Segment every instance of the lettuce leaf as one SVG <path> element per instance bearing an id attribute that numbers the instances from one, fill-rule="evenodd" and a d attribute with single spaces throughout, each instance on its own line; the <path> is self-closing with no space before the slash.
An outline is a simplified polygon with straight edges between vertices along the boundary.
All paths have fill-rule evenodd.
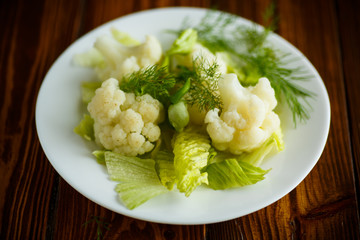
<path id="1" fill-rule="evenodd" d="M 91 48 L 91 49 L 85 52 L 76 54 L 74 55 L 73 60 L 74 64 L 79 66 L 86 67 L 94 68 L 98 67 L 102 67 L 104 64 L 104 59 L 102 54 L 95 48 Z"/>
<path id="2" fill-rule="evenodd" d="M 94 82 L 84 82 L 81 84 L 82 98 L 83 103 L 88 104 L 92 99 L 95 95 L 95 92 L 97 88 L 101 87 L 102 82 L 98 81 Z"/>
<path id="3" fill-rule="evenodd" d="M 211 164 L 207 166 L 206 171 L 208 174 L 209 187 L 216 190 L 232 188 L 236 187 L 240 187 L 253 184 L 264 179 L 264 175 L 270 170 L 264 170 L 258 167 L 256 167 L 246 162 L 240 161 L 232 158 L 220 162 L 216 162 Z"/>
<path id="4" fill-rule="evenodd" d="M 122 182 L 116 185 L 115 190 L 126 207 L 131 210 L 141 205 L 151 199 L 168 191 L 163 185 L 155 183 L 135 182 Z"/>
<path id="5" fill-rule="evenodd" d="M 157 174 L 155 170 L 155 161 L 152 159 L 143 159 L 136 157 L 130 157 L 119 154 L 111 151 L 104 152 L 105 157 L 105 161 L 109 175 L 110 175 L 111 180 L 117 181 L 128 182 L 156 182 L 160 183 Z"/>
<path id="6" fill-rule="evenodd" d="M 120 43 L 125 46 L 135 46 L 141 44 L 140 42 L 132 37 L 127 33 L 117 30 L 119 29 L 113 28 L 111 29 L 111 33 L 115 40 L 116 40 Z"/>
<path id="7" fill-rule="evenodd" d="M 89 114 L 84 114 L 83 118 L 80 122 L 74 129 L 73 131 L 85 139 L 89 141 L 91 141 L 95 139 L 94 134 L 94 128 L 93 130 L 94 121 Z"/>
<path id="8" fill-rule="evenodd" d="M 194 30 L 190 28 L 183 31 L 179 36 L 173 43 L 170 49 L 168 50 L 167 55 L 182 54 L 189 54 L 192 50 L 197 41 L 197 32 Z"/>
<path id="9" fill-rule="evenodd" d="M 155 169 L 161 182 L 167 189 L 172 190 L 176 182 L 175 172 L 174 165 L 174 157 L 173 153 L 166 151 L 159 151 L 156 155 L 154 159 L 155 159 Z"/>
<path id="10" fill-rule="evenodd" d="M 211 153 L 209 160 L 211 161 L 207 167 L 202 171 L 208 173 L 209 187 L 216 189 L 214 190 L 231 188 L 254 184 L 264 179 L 264 176 L 271 170 L 264 170 L 259 167 L 265 158 L 275 150 L 279 152 L 283 150 L 284 148 L 283 136 L 280 127 L 268 140 L 258 148 L 251 152 L 238 155 L 234 155 L 225 152 L 221 152 Z"/>
<path id="11" fill-rule="evenodd" d="M 116 181 L 121 181 L 117 185 L 115 189 L 119 197 L 125 206 L 130 209 L 134 209 L 149 200 L 161 194 L 168 192 L 168 189 L 163 186 L 160 181 L 155 170 L 155 161 L 152 159 L 143 159 L 136 157 L 128 157 L 114 152 L 106 151 L 104 154 L 107 168 L 110 175 L 110 179 Z"/>
<path id="12" fill-rule="evenodd" d="M 105 152 L 108 150 L 96 150 L 91 153 L 96 157 L 97 162 L 100 164 L 105 165 Z"/>
<path id="13" fill-rule="evenodd" d="M 177 186 L 178 190 L 184 193 L 188 197 L 196 187 L 203 183 L 208 184 L 207 173 L 205 172 L 201 172 L 201 169 L 207 165 L 207 163 L 210 147 L 210 141 L 208 135 L 197 128 L 189 127 L 175 136 L 174 147 L 173 151 L 174 153 L 174 164 Z"/>

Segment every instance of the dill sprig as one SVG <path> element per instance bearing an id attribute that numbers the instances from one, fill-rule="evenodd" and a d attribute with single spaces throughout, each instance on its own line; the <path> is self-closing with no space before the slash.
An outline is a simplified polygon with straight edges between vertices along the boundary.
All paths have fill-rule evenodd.
<path id="1" fill-rule="evenodd" d="M 276 28 L 278 19 L 275 15 L 275 5 L 271 4 L 265 13 L 265 21 L 268 25 L 264 28 L 257 25 L 248 26 L 238 22 L 235 15 L 230 14 L 213 10 L 209 10 L 196 26 L 192 26 L 188 20 L 184 21 L 180 32 L 187 28 L 192 28 L 197 31 L 198 37 L 198 41 L 214 53 L 219 52 L 226 52 L 231 60 L 231 66 L 238 75 L 241 83 L 247 85 L 254 85 L 260 77 L 267 77 L 275 91 L 278 102 L 285 102 L 289 107 L 292 112 L 294 125 L 299 121 L 303 122 L 309 119 L 311 107 L 308 103 L 307 98 L 315 96 L 315 94 L 301 87 L 296 81 L 302 81 L 313 78 L 308 74 L 304 73 L 302 68 L 291 68 L 288 64 L 287 54 L 282 53 L 271 46 L 268 40 L 268 36 Z"/>
<path id="2" fill-rule="evenodd" d="M 310 118 L 309 110 L 311 109 L 310 104 L 306 101 L 308 97 L 313 97 L 315 94 L 295 83 L 298 81 L 303 81 L 312 78 L 306 72 L 302 72 L 300 68 L 283 67 L 285 62 L 290 63 L 293 61 L 297 61 L 297 59 L 291 59 L 288 54 L 284 54 L 279 57 L 272 48 L 263 47 L 261 48 L 257 48 L 248 54 L 244 54 L 240 57 L 246 60 L 247 64 L 244 69 L 251 68 L 251 74 L 258 76 L 266 76 L 271 82 L 272 88 L 273 86 L 277 98 L 280 102 L 285 101 L 286 103 L 292 111 L 293 121 L 296 127 L 297 121 L 303 122 Z M 242 83 L 252 85 L 251 81 L 251 77 L 248 76 Z"/>
<path id="3" fill-rule="evenodd" d="M 91 219 L 87 221 L 83 224 L 84 227 L 88 227 L 86 226 L 91 223 L 95 223 L 97 227 L 97 240 L 101 240 L 103 237 L 103 230 L 109 230 L 110 228 L 109 229 L 110 224 L 106 222 L 105 221 L 104 219 L 98 216 L 91 216 Z"/>
<path id="4" fill-rule="evenodd" d="M 210 63 L 201 57 L 200 57 L 193 60 L 193 65 L 191 69 L 184 66 L 178 66 L 179 69 L 177 78 L 178 82 L 182 82 L 185 84 L 190 79 L 191 84 L 188 93 L 185 97 L 186 102 L 191 106 L 196 105 L 200 111 L 207 111 L 211 110 L 215 108 L 222 109 L 222 102 L 220 97 L 218 93 L 218 81 L 222 74 L 218 70 L 219 67 L 216 61 Z"/>
<path id="5" fill-rule="evenodd" d="M 129 75 L 125 76 L 122 80 L 120 84 L 120 89 L 126 92 L 133 92 L 137 96 L 148 94 L 163 103 L 168 103 L 170 95 L 169 90 L 173 88 L 175 84 L 175 78 L 173 74 L 169 73 L 166 66 L 153 65 L 148 67 L 134 72 Z"/>

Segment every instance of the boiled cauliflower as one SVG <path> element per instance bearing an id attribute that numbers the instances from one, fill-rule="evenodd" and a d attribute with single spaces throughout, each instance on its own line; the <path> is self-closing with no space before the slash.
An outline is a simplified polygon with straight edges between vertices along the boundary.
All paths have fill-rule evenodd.
<path id="1" fill-rule="evenodd" d="M 157 141 L 161 134 L 160 129 L 157 124 L 164 120 L 163 106 L 160 102 L 149 95 L 136 96 L 132 93 L 126 93 L 119 89 L 119 84 L 116 79 L 110 78 L 102 83 L 101 87 L 97 89 L 95 95 L 87 106 L 91 116 L 94 120 L 94 125 L 95 141 L 106 149 L 129 156 L 134 156 L 143 154 L 152 150 L 154 146 L 153 142 Z"/>
<path id="2" fill-rule="evenodd" d="M 104 64 L 96 68 L 99 78 L 104 81 L 109 78 L 115 78 L 121 81 L 122 77 L 127 74 L 131 73 L 155 64 L 159 62 L 162 56 L 162 49 L 159 41 L 155 37 L 150 35 L 146 37 L 145 42 L 139 45 L 133 46 L 125 46 L 120 43 L 110 36 L 104 35 L 97 39 L 94 45 L 95 49 L 99 51 L 103 55 L 104 59 Z"/>
<path id="3" fill-rule="evenodd" d="M 207 131 L 212 140 L 213 146 L 219 150 L 228 151 L 234 154 L 239 154 L 243 152 L 248 152 L 258 147 L 266 141 L 280 126 L 280 120 L 277 114 L 273 111 L 277 104 L 274 91 L 267 78 L 260 78 L 257 84 L 252 87 L 244 88 L 239 82 L 235 74 L 225 74 L 219 81 L 219 90 L 221 98 L 223 102 L 223 109 L 219 116 L 219 109 L 215 109 L 208 112 L 205 117 L 205 122 L 207 125 Z"/>

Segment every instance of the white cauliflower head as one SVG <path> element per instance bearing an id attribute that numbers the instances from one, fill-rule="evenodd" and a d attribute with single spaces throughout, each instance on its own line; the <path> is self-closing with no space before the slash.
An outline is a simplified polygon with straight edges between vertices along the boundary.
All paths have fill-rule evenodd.
<path id="1" fill-rule="evenodd" d="M 111 78 L 102 83 L 101 87 L 97 89 L 95 95 L 92 100 L 88 105 L 88 110 L 91 116 L 94 120 L 94 125 L 95 139 L 97 143 L 107 149 L 129 156 L 134 156 L 143 154 L 152 150 L 154 146 L 153 142 L 157 141 L 160 137 L 160 129 L 158 125 L 164 118 L 163 105 L 157 100 L 152 98 L 150 95 L 136 96 L 132 93 L 126 93 L 119 89 L 119 84 L 117 79 Z"/>
<path id="2" fill-rule="evenodd" d="M 277 104 L 275 93 L 270 84 L 268 78 L 260 78 L 258 84 L 252 87 L 244 88 L 240 83 L 235 74 L 225 74 L 219 81 L 219 90 L 221 98 L 223 102 L 223 109 L 220 115 L 218 109 L 210 110 L 205 117 L 205 123 L 207 123 L 207 131 L 212 140 L 213 145 L 218 149 L 223 151 L 227 150 L 234 154 L 238 154 L 250 151 L 258 147 L 266 141 L 280 126 L 280 120 L 277 114 L 273 111 Z"/>
<path id="3" fill-rule="evenodd" d="M 120 43 L 110 36 L 105 35 L 98 38 L 93 46 L 104 56 L 105 65 L 97 68 L 97 72 L 100 79 L 105 80 L 109 78 L 115 78 L 121 80 L 124 75 L 131 73 L 155 64 L 161 60 L 162 54 L 162 49 L 159 41 L 155 37 L 150 35 L 146 37 L 145 42 L 139 45 L 133 46 L 125 46 Z"/>

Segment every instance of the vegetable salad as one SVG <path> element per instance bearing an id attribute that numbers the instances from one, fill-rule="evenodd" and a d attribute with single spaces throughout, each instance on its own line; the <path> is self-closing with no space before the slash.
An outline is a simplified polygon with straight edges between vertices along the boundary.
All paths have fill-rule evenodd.
<path id="1" fill-rule="evenodd" d="M 198 186 L 203 185 L 215 190 L 220 190 L 254 184 L 264 179 L 268 171 L 261 168 L 262 161 L 271 154 L 281 151 L 284 147 L 282 136 L 280 119 L 276 112 L 276 106 L 280 103 L 288 104 L 292 111 L 294 123 L 306 120 L 309 116 L 308 110 L 299 99 L 311 97 L 312 93 L 297 86 L 292 80 L 306 78 L 297 73 L 295 69 L 287 69 L 282 64 L 283 56 L 266 42 L 266 38 L 271 30 L 250 28 L 237 24 L 232 15 L 223 13 L 215 18 L 211 18 L 211 10 L 197 26 L 189 26 L 184 23 L 183 28 L 172 32 L 178 36 L 169 49 L 164 49 L 157 38 L 150 35 L 141 42 L 116 29 L 111 29 L 108 35 L 100 36 L 89 51 L 74 56 L 74 61 L 77 65 L 93 68 L 99 79 L 95 82 L 83 82 L 82 87 L 82 100 L 88 111 L 74 131 L 87 140 L 96 142 L 99 147 L 93 154 L 99 163 L 106 165 L 111 180 L 118 182 L 115 190 L 119 195 L 121 201 L 128 209 L 134 209 L 157 195 L 176 190 L 188 197 Z"/>

